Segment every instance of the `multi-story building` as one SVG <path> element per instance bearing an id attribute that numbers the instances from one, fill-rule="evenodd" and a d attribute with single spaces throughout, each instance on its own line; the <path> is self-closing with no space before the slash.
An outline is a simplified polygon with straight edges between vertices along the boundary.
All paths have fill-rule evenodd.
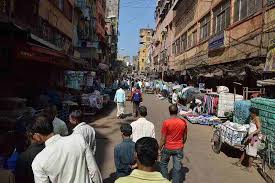
<path id="1" fill-rule="evenodd" d="M 174 58 L 170 62 L 168 69 L 173 69 L 192 76 L 196 78 L 200 76 L 229 78 L 237 80 L 242 80 L 245 85 L 250 86 L 255 85 L 257 73 L 253 72 L 258 66 L 262 66 L 266 59 L 268 43 L 275 37 L 274 32 L 274 1 L 270 0 L 213 0 L 209 1 L 191 0 L 179 0 L 174 2 L 169 11 L 173 13 L 172 29 L 174 29 L 173 35 L 172 54 Z M 163 13 L 159 12 L 160 5 L 157 6 L 157 16 L 156 20 L 160 19 Z M 252 83 L 245 82 L 252 78 Z M 168 13 L 163 19 L 168 18 Z M 222 84 L 226 80 L 221 80 Z"/>
<path id="2" fill-rule="evenodd" d="M 172 52 L 172 47 L 174 39 L 174 28 L 173 23 L 174 13 L 173 8 L 175 4 L 176 0 L 158 0 L 157 3 L 157 7 L 155 13 L 155 18 L 156 28 L 154 36 L 154 42 L 153 61 L 154 65 L 152 67 L 155 71 L 162 72 L 162 71 L 172 67 L 174 59 L 174 56 Z"/>
<path id="3" fill-rule="evenodd" d="M 74 0 L 45 0 L 41 1 L 27 0 L 23 1 L 15 0 L 0 0 L 0 60 L 3 60 L 0 65 L 1 69 L 8 71 L 1 77 L 1 82 L 5 83 L 6 88 L 13 92 L 25 89 L 29 89 L 29 91 L 33 91 L 35 87 L 40 89 L 49 86 L 64 86 L 64 77 L 62 77 L 65 69 L 74 69 L 75 62 L 72 58 L 74 54 L 74 50 L 72 45 L 74 33 L 73 28 L 73 13 L 75 4 Z M 9 95 L 13 95 L 10 91 Z M 24 88 L 22 85 L 24 82 Z"/>
<path id="4" fill-rule="evenodd" d="M 120 1 L 118 0 L 106 0 L 106 11 L 105 15 L 107 38 L 107 52 L 106 54 L 108 62 L 111 63 L 111 66 L 114 66 L 114 62 L 116 61 L 117 57 L 117 50 L 118 36 L 119 16 L 119 9 Z"/>
<path id="5" fill-rule="evenodd" d="M 140 45 L 138 57 L 139 57 L 139 69 L 140 73 L 146 73 L 147 62 L 148 58 L 148 49 L 149 47 L 152 43 L 153 29 L 145 28 L 141 29 L 140 30 Z"/>
<path id="6" fill-rule="evenodd" d="M 76 50 L 79 51 L 80 55 L 81 58 L 86 60 L 92 64 L 94 68 L 97 65 L 92 62 L 96 57 L 97 42 L 96 27 L 96 18 L 95 20 L 96 14 L 96 1 L 94 0 L 76 0 L 75 3 L 74 13 L 74 17 L 73 21 L 74 23 L 74 35 L 73 44 Z"/>
<path id="7" fill-rule="evenodd" d="M 106 50 L 106 37 L 105 24 L 106 26 L 105 20 L 106 4 L 106 0 L 96 0 L 96 28 L 97 40 L 99 44 L 98 46 L 97 53 L 97 61 L 100 62 L 105 62 Z"/>

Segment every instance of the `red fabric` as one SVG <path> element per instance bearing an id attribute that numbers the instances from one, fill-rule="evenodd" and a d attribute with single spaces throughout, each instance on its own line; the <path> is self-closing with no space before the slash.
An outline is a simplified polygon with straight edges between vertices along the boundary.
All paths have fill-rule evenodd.
<path id="1" fill-rule="evenodd" d="M 184 148 L 183 139 L 184 131 L 187 130 L 187 124 L 185 120 L 178 118 L 170 118 L 163 122 L 162 129 L 162 135 L 165 136 L 166 140 L 165 144 L 165 148 L 169 150 L 175 150 Z"/>

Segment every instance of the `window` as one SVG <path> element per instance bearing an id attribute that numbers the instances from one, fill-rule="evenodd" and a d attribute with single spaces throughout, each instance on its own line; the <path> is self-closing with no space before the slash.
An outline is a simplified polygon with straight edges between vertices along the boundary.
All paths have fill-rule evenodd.
<path id="1" fill-rule="evenodd" d="M 180 53 L 180 38 L 178 38 L 176 42 L 176 55 L 179 55 Z"/>
<path id="2" fill-rule="evenodd" d="M 188 35 L 188 39 L 187 40 L 188 44 L 188 48 L 190 48 L 196 45 L 197 43 L 197 30 L 194 31 Z"/>
<path id="3" fill-rule="evenodd" d="M 151 41 L 151 37 L 146 37 L 146 41 L 149 42 Z"/>
<path id="4" fill-rule="evenodd" d="M 185 33 L 181 36 L 181 53 L 185 51 L 187 47 L 187 32 Z"/>
<path id="5" fill-rule="evenodd" d="M 223 31 L 225 29 L 230 25 L 230 2 L 231 1 L 227 0 L 226 1 L 219 5 L 218 6 L 218 7 L 214 9 L 213 14 L 214 14 L 213 27 L 213 32 L 215 33 L 219 33 Z"/>
<path id="6" fill-rule="evenodd" d="M 175 54 L 176 54 L 176 45 L 177 44 L 173 43 L 172 48 L 172 53 Z"/>
<path id="7" fill-rule="evenodd" d="M 258 10 L 262 8 L 262 0 L 235 0 L 234 5 L 234 22 L 239 21 L 253 14 L 258 11 Z"/>
<path id="8" fill-rule="evenodd" d="M 211 18 L 210 14 L 206 15 L 200 22 L 200 40 L 204 40 L 210 36 L 210 16 Z"/>

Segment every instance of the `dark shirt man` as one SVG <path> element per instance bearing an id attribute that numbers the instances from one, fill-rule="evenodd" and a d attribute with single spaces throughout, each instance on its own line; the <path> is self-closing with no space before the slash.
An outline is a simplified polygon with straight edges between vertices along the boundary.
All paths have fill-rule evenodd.
<path id="1" fill-rule="evenodd" d="M 34 177 L 31 165 L 32 165 L 32 163 L 37 154 L 41 152 L 44 148 L 45 147 L 44 144 L 41 144 L 33 143 L 27 148 L 28 149 L 21 154 L 20 154 L 19 158 L 17 161 L 16 170 L 15 175 L 16 173 L 16 182 L 19 183 L 33 183 L 34 181 Z"/>
<path id="2" fill-rule="evenodd" d="M 177 117 L 178 110 L 177 105 L 174 104 L 169 107 L 170 116 L 172 117 L 163 122 L 161 134 L 162 132 L 162 134 L 160 142 L 161 158 L 160 165 L 161 172 L 163 176 L 164 177 L 168 179 L 168 166 L 170 159 L 171 155 L 173 158 L 173 183 L 180 183 L 182 178 L 181 176 L 181 172 L 183 156 L 183 151 L 184 145 L 187 139 L 187 124 L 184 120 Z"/>
<path id="3" fill-rule="evenodd" d="M 122 177 L 129 175 L 132 171 L 132 165 L 134 165 L 134 160 L 135 144 L 131 139 L 130 137 L 132 133 L 132 128 L 130 124 L 122 124 L 121 128 L 122 137 L 123 141 L 115 147 L 114 151 L 114 155 L 116 170 L 116 174 L 117 178 Z"/>

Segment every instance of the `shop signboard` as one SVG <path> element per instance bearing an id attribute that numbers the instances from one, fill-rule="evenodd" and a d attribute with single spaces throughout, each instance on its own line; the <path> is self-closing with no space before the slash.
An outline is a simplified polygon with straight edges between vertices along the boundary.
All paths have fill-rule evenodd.
<path id="1" fill-rule="evenodd" d="M 269 46 L 269 50 L 267 54 L 265 67 L 264 70 L 266 72 L 275 72 L 275 39 L 273 39 L 272 41 L 271 39 Z"/>
<path id="2" fill-rule="evenodd" d="M 219 49 L 220 48 L 224 46 L 224 32 L 221 33 L 211 38 L 208 43 L 209 50 Z"/>

